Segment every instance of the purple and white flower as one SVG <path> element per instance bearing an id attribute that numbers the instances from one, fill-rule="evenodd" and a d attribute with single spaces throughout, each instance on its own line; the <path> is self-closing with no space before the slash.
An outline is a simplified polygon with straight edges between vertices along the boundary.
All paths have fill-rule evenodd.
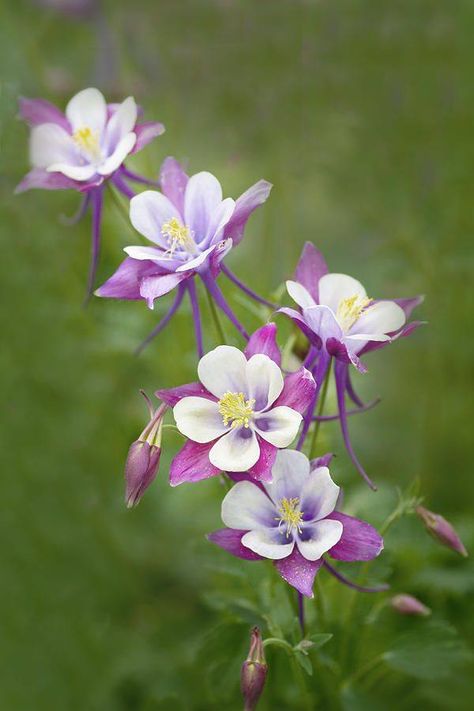
<path id="1" fill-rule="evenodd" d="M 83 217 L 90 206 L 92 210 L 92 254 L 88 285 L 90 294 L 94 283 L 100 247 L 100 236 L 104 181 L 109 180 L 128 197 L 133 194 L 123 178 L 148 182 L 127 170 L 123 164 L 127 156 L 140 150 L 154 138 L 164 133 L 164 126 L 159 122 L 137 123 L 139 110 L 133 97 L 129 97 L 120 104 L 108 104 L 100 91 L 94 88 L 88 88 L 75 95 L 69 102 L 64 113 L 46 100 L 21 98 L 20 103 L 20 116 L 31 126 L 30 143 L 30 158 L 32 169 L 15 189 L 18 194 L 33 188 L 55 189 L 75 189 L 85 195 L 75 221 Z"/>
<path id="2" fill-rule="evenodd" d="M 308 242 L 305 246 L 296 269 L 295 280 L 286 282 L 288 292 L 301 310 L 284 307 L 278 311 L 290 317 L 310 341 L 310 348 L 305 364 L 312 369 L 317 381 L 321 384 L 326 376 L 331 360 L 335 360 L 335 376 L 340 425 L 347 450 L 354 464 L 369 486 L 375 488 L 353 451 L 349 436 L 345 400 L 346 392 L 361 412 L 367 408 L 354 391 L 349 374 L 349 367 L 352 363 L 360 372 L 366 372 L 366 368 L 360 359 L 363 354 L 381 347 L 400 337 L 409 335 L 421 322 L 406 322 L 414 307 L 423 301 L 423 297 L 377 301 L 370 299 L 361 283 L 349 275 L 329 273 L 325 260 L 313 244 Z M 314 414 L 315 399 L 313 406 L 308 409 L 299 444 L 304 440 Z"/>
<path id="3" fill-rule="evenodd" d="M 153 309 L 155 300 L 178 287 L 176 300 L 169 312 L 174 313 L 180 304 L 185 288 L 189 293 L 193 308 L 199 352 L 202 340 L 198 303 L 191 281 L 196 274 L 200 276 L 217 304 L 246 338 L 247 334 L 229 307 L 215 281 L 220 270 L 222 261 L 232 247 L 240 242 L 246 222 L 253 211 L 267 199 L 272 186 L 264 180 L 259 181 L 236 200 L 224 198 L 222 188 L 217 178 L 209 172 L 204 171 L 189 177 L 177 161 L 169 156 L 163 163 L 160 174 L 161 191 L 148 190 L 132 198 L 130 205 L 130 219 L 136 230 L 150 242 L 151 246 L 128 246 L 124 250 L 128 256 L 113 275 L 96 292 L 97 296 L 131 300 L 145 300 L 149 308 Z M 157 334 L 170 318 L 168 313 L 152 335 Z"/>
<path id="4" fill-rule="evenodd" d="M 305 368 L 284 377 L 279 365 L 280 355 L 275 339 L 276 326 L 270 323 L 253 334 L 244 353 L 232 346 L 220 346 L 202 357 L 198 366 L 199 382 L 168 390 L 160 390 L 155 394 L 172 408 L 178 429 L 189 440 L 171 464 L 170 481 L 173 486 L 186 481 L 197 481 L 222 472 L 248 472 L 258 480 L 269 480 L 277 450 L 288 446 L 295 438 L 302 420 L 302 416 L 313 396 L 315 388 L 313 376 Z"/>
<path id="5" fill-rule="evenodd" d="M 324 565 L 333 573 L 342 578 L 322 557 L 326 554 L 337 560 L 350 561 L 367 561 L 377 556 L 383 548 L 383 540 L 373 527 L 364 522 L 335 510 L 340 490 L 332 480 L 328 468 L 310 462 L 304 454 L 295 450 L 278 451 L 272 471 L 272 482 L 256 483 L 250 479 L 236 483 L 223 499 L 221 515 L 226 528 L 211 534 L 209 539 L 236 556 L 249 560 L 271 559 L 281 576 L 302 594 L 311 597 L 314 578 L 320 567 Z"/>

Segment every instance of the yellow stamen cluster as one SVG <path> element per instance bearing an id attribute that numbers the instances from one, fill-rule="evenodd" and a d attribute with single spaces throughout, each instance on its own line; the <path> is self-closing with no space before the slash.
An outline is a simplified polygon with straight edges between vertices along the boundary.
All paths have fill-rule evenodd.
<path id="1" fill-rule="evenodd" d="M 73 139 L 80 149 L 84 151 L 94 158 L 98 158 L 100 155 L 100 149 L 98 133 L 93 131 L 90 127 L 85 126 L 75 131 L 73 135 Z"/>
<path id="2" fill-rule="evenodd" d="M 162 225 L 161 234 L 167 238 L 170 244 L 170 253 L 172 254 L 178 246 L 188 248 L 193 245 L 190 229 L 186 226 L 182 225 L 176 217 L 174 217 Z"/>
<path id="3" fill-rule="evenodd" d="M 343 330 L 348 331 L 361 315 L 362 311 L 371 303 L 371 299 L 356 294 L 340 301 L 337 309 L 336 316 Z"/>
<path id="4" fill-rule="evenodd" d="M 231 428 L 242 427 L 248 428 L 250 419 L 254 413 L 252 408 L 255 402 L 254 398 L 246 400 L 242 392 L 236 393 L 226 392 L 218 402 L 219 412 L 222 416 L 224 425 L 231 423 Z"/>
<path id="5" fill-rule="evenodd" d="M 289 499 L 285 498 L 281 499 L 278 509 L 280 516 L 281 517 L 274 519 L 280 522 L 280 525 L 285 522 L 286 526 L 286 534 L 288 538 L 295 527 L 301 534 L 301 525 L 303 518 L 303 514 L 299 508 L 300 500 L 297 497 Z"/>

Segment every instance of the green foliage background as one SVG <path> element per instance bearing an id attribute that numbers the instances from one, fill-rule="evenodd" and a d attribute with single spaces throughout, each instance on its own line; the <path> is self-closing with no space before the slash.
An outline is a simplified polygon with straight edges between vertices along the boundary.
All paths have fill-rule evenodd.
<path id="1" fill-rule="evenodd" d="M 220 483 L 215 480 L 171 490 L 166 483 L 167 464 L 181 442 L 169 434 L 159 479 L 136 510 L 124 509 L 122 469 L 128 445 L 142 429 L 145 413 L 139 392 L 191 380 L 196 366 L 189 312 L 182 311 L 165 334 L 138 359 L 131 354 L 165 308 L 160 302 L 153 314 L 142 304 L 95 300 L 82 309 L 89 250 L 89 223 L 66 228 L 59 217 L 74 213 L 76 194 L 35 192 L 13 197 L 13 189 L 27 169 L 27 130 L 16 118 L 17 95 L 44 96 L 64 106 L 69 96 L 88 85 L 99 85 L 112 100 L 133 94 L 145 108 L 146 118 L 163 120 L 168 132 L 132 161 L 134 166 L 153 177 L 166 154 L 185 160 L 193 173 L 206 168 L 220 177 L 227 195 L 236 196 L 262 176 L 275 184 L 271 198 L 249 225 L 244 243 L 229 258 L 231 268 L 267 295 L 291 274 L 305 239 L 323 249 L 332 270 L 353 273 L 377 296 L 427 295 L 419 315 L 430 323 L 413 337 L 368 357 L 369 373 L 356 381 L 365 398 L 382 395 L 382 405 L 350 423 L 356 449 L 381 490 L 375 495 L 361 485 L 344 452 L 336 426 L 324 427 L 320 451 L 335 450 L 334 478 L 346 488 L 346 510 L 379 525 L 396 504 L 395 485 L 405 488 L 418 476 L 426 505 L 453 520 L 468 547 L 473 544 L 470 395 L 472 391 L 472 274 L 473 58 L 474 6 L 470 1 L 300 0 L 109 0 L 97 20 L 72 19 L 27 0 L 3 0 L 0 52 L 1 230 L 2 420 L 0 707 L 8 711 L 133 711 L 239 709 L 238 672 L 253 622 L 291 637 L 295 603 L 266 567 L 236 562 L 206 542 L 203 534 L 219 526 Z M 474 567 L 434 543 L 411 516 L 391 528 L 383 557 L 370 570 L 371 581 L 388 580 L 396 592 L 413 592 L 434 610 L 430 620 L 401 618 L 373 598 L 356 596 L 321 573 L 325 620 L 308 602 L 311 632 L 335 635 L 312 659 L 314 676 L 303 676 L 306 701 L 282 649 L 269 649 L 270 673 L 261 711 L 312 708 L 350 709 L 468 709 L 474 689 L 466 645 L 473 636 Z M 133 236 L 111 201 L 106 209 L 101 281 L 113 271 Z M 259 319 L 239 306 L 242 317 L 253 327 Z M 227 293 L 239 309 L 238 294 L 230 287 Z M 210 324 L 206 345 L 216 345 Z M 356 565 L 344 572 L 356 577 Z"/>

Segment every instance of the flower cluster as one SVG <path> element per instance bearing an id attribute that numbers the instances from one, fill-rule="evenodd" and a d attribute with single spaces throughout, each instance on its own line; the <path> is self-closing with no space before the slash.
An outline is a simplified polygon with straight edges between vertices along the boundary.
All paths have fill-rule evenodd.
<path id="1" fill-rule="evenodd" d="M 348 432 L 348 416 L 363 412 L 376 403 L 364 404 L 352 387 L 351 368 L 367 373 L 364 356 L 412 333 L 422 322 L 407 320 L 422 298 L 374 299 L 354 276 L 330 272 L 322 255 L 311 242 L 305 244 L 292 280 L 286 282 L 287 293 L 297 307 L 275 304 L 251 290 L 223 262 L 240 242 L 251 214 L 268 199 L 272 185 L 261 179 L 236 199 L 225 197 L 219 180 L 206 170 L 189 176 L 177 159 L 165 158 L 156 182 L 131 171 L 124 162 L 165 130 L 159 122 L 140 122 L 142 111 L 131 96 L 119 104 L 107 104 L 99 90 L 90 88 L 80 92 L 69 101 L 64 114 L 47 101 L 22 99 L 19 112 L 31 127 L 30 154 L 32 168 L 17 188 L 17 193 L 33 188 L 78 190 L 84 197 L 78 218 L 91 206 L 93 232 L 89 292 L 93 291 L 100 244 L 101 218 L 105 184 L 128 199 L 130 223 L 150 244 L 126 246 L 126 256 L 108 280 L 94 291 L 100 297 L 143 301 L 152 310 L 156 300 L 175 290 L 174 301 L 145 344 L 168 324 L 187 294 L 190 301 L 198 355 L 197 382 L 157 389 L 156 397 L 162 402 L 156 410 L 150 405 L 150 419 L 138 439 L 130 447 L 125 470 L 127 506 L 135 506 L 156 476 L 161 456 L 164 420 L 170 410 L 185 444 L 172 460 L 169 476 L 171 486 L 221 476 L 230 487 L 221 504 L 221 516 L 225 527 L 210 534 L 207 539 L 236 557 L 249 561 L 271 560 L 281 577 L 299 592 L 302 629 L 302 596 L 312 597 L 315 576 L 322 567 L 342 582 L 358 590 L 375 591 L 384 587 L 362 588 L 346 578 L 331 561 L 370 561 L 383 550 L 383 539 L 370 524 L 341 512 L 341 493 L 329 469 L 333 455 L 317 456 L 319 425 L 326 420 L 338 420 L 347 452 L 360 475 L 375 489 L 354 451 Z M 208 293 L 218 328 L 218 310 L 231 322 L 244 342 L 242 349 L 222 342 L 206 353 L 196 277 Z M 251 335 L 236 316 L 221 288 L 222 276 L 266 309 L 267 321 Z M 265 679 L 266 669 L 258 629 L 254 634 L 251 653 L 242 670 L 242 687 L 250 709 L 256 703 Z M 443 517 L 418 506 L 417 511 L 432 535 L 442 543 L 465 556 L 466 551 L 455 531 Z M 305 347 L 283 362 L 274 319 L 286 315 L 305 338 Z M 426 609 L 411 596 L 401 595 L 392 598 L 392 606 L 404 614 L 426 614 Z M 322 412 L 330 378 L 334 378 L 338 412 L 329 414 Z M 130 183 L 153 186 L 135 195 Z M 299 355 L 301 361 L 297 369 L 287 370 Z M 293 337 L 284 351 L 292 350 Z M 346 399 L 355 405 L 348 411 Z"/>

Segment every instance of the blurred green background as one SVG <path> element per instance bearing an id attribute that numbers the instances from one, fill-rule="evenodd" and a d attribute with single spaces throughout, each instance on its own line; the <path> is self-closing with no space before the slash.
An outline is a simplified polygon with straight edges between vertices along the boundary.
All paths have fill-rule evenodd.
<path id="1" fill-rule="evenodd" d="M 168 434 L 160 475 L 136 511 L 124 509 L 122 470 L 128 445 L 142 429 L 146 412 L 138 392 L 190 381 L 196 369 L 189 310 L 183 310 L 164 334 L 138 359 L 132 352 L 166 308 L 166 298 L 152 313 L 142 304 L 95 300 L 82 309 L 89 253 L 89 221 L 67 228 L 60 216 L 73 214 L 79 198 L 71 192 L 12 194 L 27 168 L 27 129 L 16 119 L 18 95 L 43 96 L 63 107 L 71 95 L 87 86 L 99 86 L 111 101 L 133 94 L 144 107 L 146 118 L 164 121 L 168 131 L 129 164 L 153 178 L 166 154 L 184 160 L 192 173 L 206 168 L 220 177 L 226 195 L 236 196 L 262 176 L 275 184 L 268 204 L 251 218 L 244 241 L 227 263 L 258 291 L 268 294 L 291 275 L 304 240 L 313 240 L 326 256 L 331 270 L 353 273 L 375 297 L 427 295 L 417 315 L 430 323 L 409 339 L 368 357 L 369 373 L 356 379 L 363 397 L 383 396 L 382 405 L 350 423 L 354 446 L 381 489 L 376 495 L 363 488 L 343 449 L 336 427 L 322 427 L 321 449 L 338 453 L 332 474 L 346 490 L 346 510 L 379 525 L 396 503 L 395 486 L 406 487 L 419 476 L 426 505 L 453 520 L 468 547 L 473 544 L 471 452 L 472 342 L 468 320 L 472 312 L 472 218 L 474 5 L 471 1 L 289 0 L 110 0 L 83 17 L 66 15 L 39 2 L 3 0 L 0 52 L 1 229 L 2 427 L 0 708 L 9 711 L 156 711 L 160 709 L 239 709 L 238 670 L 246 650 L 249 628 L 268 609 L 281 621 L 293 614 L 285 591 L 268 579 L 269 569 L 235 561 L 206 542 L 203 534 L 220 526 L 219 504 L 223 491 L 217 480 L 169 489 L 166 469 L 181 440 Z M 434 612 L 429 620 L 404 618 L 365 595 L 356 599 L 323 572 L 320 577 L 326 608 L 324 625 L 312 601 L 307 604 L 312 631 L 335 634 L 314 662 L 314 675 L 305 677 L 308 698 L 304 703 L 282 650 L 269 651 L 270 673 L 261 711 L 328 707 L 332 709 L 469 709 L 474 687 L 464 645 L 473 637 L 474 566 L 433 542 L 412 516 L 390 529 L 384 554 L 371 571 L 373 581 L 389 580 L 394 591 L 416 593 Z M 111 274 L 134 237 L 111 201 L 106 208 L 99 282 Z M 338 691 L 337 684 L 405 637 L 428 641 L 402 663 L 383 663 Z M 257 315 L 245 312 L 233 287 L 226 291 L 250 327 L 258 325 Z M 210 325 L 206 346 L 216 345 Z M 445 662 L 445 646 L 457 657 Z"/>

